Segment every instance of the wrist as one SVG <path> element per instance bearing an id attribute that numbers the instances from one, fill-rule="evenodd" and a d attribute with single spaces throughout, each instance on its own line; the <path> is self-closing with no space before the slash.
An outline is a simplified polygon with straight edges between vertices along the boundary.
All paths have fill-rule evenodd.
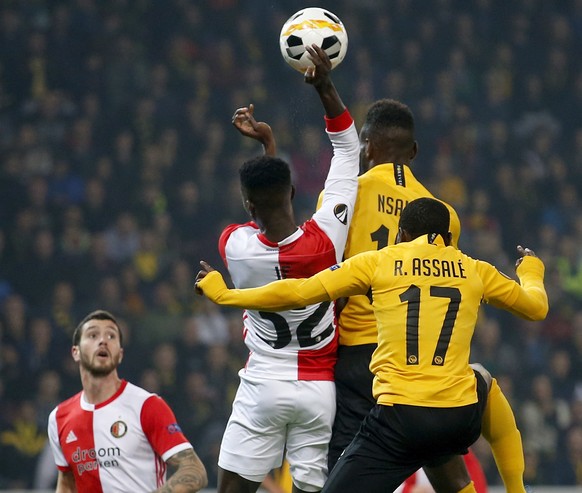
<path id="1" fill-rule="evenodd" d="M 324 116 L 327 131 L 332 132 L 338 132 L 348 129 L 353 122 L 353 118 L 346 107 L 338 116 L 332 117 L 325 115 Z"/>

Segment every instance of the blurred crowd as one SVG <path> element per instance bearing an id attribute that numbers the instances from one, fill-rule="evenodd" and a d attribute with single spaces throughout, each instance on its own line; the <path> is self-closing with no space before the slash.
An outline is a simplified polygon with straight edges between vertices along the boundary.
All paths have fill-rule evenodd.
<path id="1" fill-rule="evenodd" d="M 324 131 L 322 108 L 311 88 L 282 60 L 277 39 L 283 22 L 302 5 L 297 1 L 225 0 L 5 0 L 0 3 L 0 488 L 50 487 L 55 477 L 40 465 L 46 451 L 46 420 L 54 405 L 80 390 L 78 370 L 70 355 L 72 329 L 90 309 L 108 309 L 121 319 L 126 340 L 121 376 L 163 396 L 173 408 L 182 427 L 207 466 L 212 487 L 218 447 L 246 354 L 241 335 L 241 312 L 220 309 L 195 295 L 191 286 L 201 258 L 223 269 L 217 250 L 218 235 L 226 224 L 246 219 L 240 201 L 237 169 L 244 160 L 263 151 L 257 143 L 245 141 L 229 123 L 235 109 L 253 102 L 256 118 L 272 124 L 281 155 L 292 164 L 301 220 L 312 213 L 327 170 L 331 149 Z M 412 168 L 433 193 L 457 207 L 462 220 L 461 248 L 470 255 L 490 261 L 513 276 L 517 243 L 531 248 L 544 260 L 551 310 L 546 322 L 526 322 L 484 307 L 474 339 L 472 360 L 483 364 L 497 377 L 516 414 L 526 450 L 526 483 L 582 486 L 582 55 L 582 0 L 474 0 L 391 0 L 337 0 L 317 2 L 342 18 L 350 36 L 347 57 L 333 74 L 336 85 L 359 125 L 369 103 L 384 96 L 403 100 L 415 112 L 419 154 Z M 492 485 L 500 482 L 488 447 L 479 441 L 475 447 Z"/>

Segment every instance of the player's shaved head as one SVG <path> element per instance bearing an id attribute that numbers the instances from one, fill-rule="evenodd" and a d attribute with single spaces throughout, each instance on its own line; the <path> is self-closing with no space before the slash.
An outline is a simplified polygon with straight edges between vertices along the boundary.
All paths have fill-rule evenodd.
<path id="1" fill-rule="evenodd" d="M 433 198 L 419 198 L 408 203 L 402 211 L 399 223 L 399 228 L 405 231 L 410 235 L 411 239 L 427 234 L 441 235 L 445 240 L 449 237 L 450 215 L 449 211 L 443 203 Z"/>
<path id="2" fill-rule="evenodd" d="M 257 207 L 278 207 L 284 205 L 289 198 L 292 189 L 291 174 L 289 165 L 282 159 L 270 156 L 261 156 L 245 162 L 239 170 L 240 181 L 243 192 L 247 199 L 251 200 Z"/>
<path id="3" fill-rule="evenodd" d="M 382 99 L 375 102 L 369 107 L 362 129 L 368 139 L 373 139 L 376 143 L 384 142 L 386 146 L 390 145 L 399 147 L 404 149 L 413 147 L 415 141 L 414 134 L 414 117 L 412 112 L 408 106 L 401 102 L 391 99 Z"/>

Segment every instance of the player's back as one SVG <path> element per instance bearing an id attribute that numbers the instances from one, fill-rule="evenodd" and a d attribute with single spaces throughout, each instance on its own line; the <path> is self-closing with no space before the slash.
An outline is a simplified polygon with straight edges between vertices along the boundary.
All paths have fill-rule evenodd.
<path id="1" fill-rule="evenodd" d="M 374 311 L 377 317 L 378 347 L 373 356 L 370 368 L 375 375 L 374 394 L 380 404 L 405 404 L 438 407 L 458 407 L 476 402 L 475 378 L 469 363 L 470 345 L 482 299 L 494 288 L 496 296 L 512 296 L 516 283 L 502 276 L 489 264 L 472 259 L 453 247 L 445 247 L 442 239 L 438 236 L 432 244 L 425 235 L 412 241 L 395 245 L 378 253 L 371 284 Z M 496 277 L 503 278 L 503 284 L 495 285 Z"/>
<path id="2" fill-rule="evenodd" d="M 344 257 L 348 258 L 365 251 L 378 250 L 395 243 L 400 215 L 405 206 L 414 199 L 434 196 L 415 177 L 407 165 L 387 163 L 373 167 L 358 178 L 358 193 L 354 212 L 348 236 Z M 366 296 L 354 296 L 349 298 L 338 319 L 340 344 L 349 346 L 376 343 L 377 339 L 376 321 L 369 300 Z M 457 215 L 453 208 L 446 204 L 451 214 L 451 230 L 455 245 L 460 235 L 460 223 Z"/>
<path id="3" fill-rule="evenodd" d="M 346 109 L 342 115 L 326 121 L 326 130 L 334 150 L 325 184 L 325 196 L 321 206 L 310 219 L 285 238 L 275 243 L 268 239 L 254 222 L 228 226 L 219 238 L 219 250 L 236 288 L 258 287 L 279 279 L 308 277 L 340 261 L 344 251 L 358 187 L 359 151 L 359 140 L 352 117 Z M 244 340 L 250 352 L 246 367 L 240 373 L 241 377 L 287 380 L 333 380 L 335 363 L 337 358 L 337 337 L 333 304 L 326 302 L 294 310 L 274 313 L 248 309 L 244 316 Z"/>
<path id="4" fill-rule="evenodd" d="M 246 310 L 243 318 L 245 343 L 251 352 L 243 373 L 248 377 L 253 376 L 262 378 L 292 380 L 332 380 L 336 358 L 337 340 L 332 307 L 328 302 L 297 309 L 274 313 L 255 310 Z M 279 243 L 270 242 L 260 231 L 254 223 L 230 226 L 221 234 L 220 249 L 234 285 L 238 288 L 258 287 L 283 278 L 303 278 L 308 277 L 335 263 L 340 253 L 329 238 L 314 220 L 309 220 L 294 233 Z"/>

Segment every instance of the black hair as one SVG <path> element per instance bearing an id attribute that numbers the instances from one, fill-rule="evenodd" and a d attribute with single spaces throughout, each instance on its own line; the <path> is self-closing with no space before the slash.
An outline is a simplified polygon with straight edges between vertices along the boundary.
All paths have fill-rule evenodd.
<path id="1" fill-rule="evenodd" d="M 380 99 L 372 104 L 369 108 L 367 112 L 364 124 L 376 128 L 386 128 L 395 127 L 407 130 L 414 134 L 414 117 L 410 108 L 405 104 L 399 101 L 391 99 Z"/>
<path id="2" fill-rule="evenodd" d="M 414 117 L 410 108 L 403 103 L 394 99 L 380 99 L 374 103 L 368 108 L 360 136 L 374 142 L 375 147 L 382 149 L 396 149 L 400 152 L 405 152 L 413 148 L 415 144 L 414 129 Z"/>
<path id="3" fill-rule="evenodd" d="M 267 156 L 263 155 L 244 162 L 239 171 L 241 185 L 250 200 L 251 200 L 258 206 L 273 206 L 280 205 L 282 200 L 286 199 L 292 187 L 290 167 L 285 161 L 277 157 Z"/>
<path id="4" fill-rule="evenodd" d="M 402 211 L 399 222 L 399 227 L 409 233 L 413 239 L 425 234 L 441 235 L 445 239 L 449 233 L 450 219 L 450 214 L 448 208 L 441 202 L 432 198 L 425 197 L 414 200 L 408 203 Z"/>
<path id="5" fill-rule="evenodd" d="M 119 334 L 120 346 L 122 346 L 123 340 L 122 332 L 116 319 L 111 313 L 105 310 L 95 310 L 84 317 L 79 323 L 75 329 L 73 334 L 72 341 L 73 345 L 75 346 L 79 345 L 82 334 L 83 327 L 88 321 L 93 320 L 108 320 L 114 323 L 118 330 Z"/>

